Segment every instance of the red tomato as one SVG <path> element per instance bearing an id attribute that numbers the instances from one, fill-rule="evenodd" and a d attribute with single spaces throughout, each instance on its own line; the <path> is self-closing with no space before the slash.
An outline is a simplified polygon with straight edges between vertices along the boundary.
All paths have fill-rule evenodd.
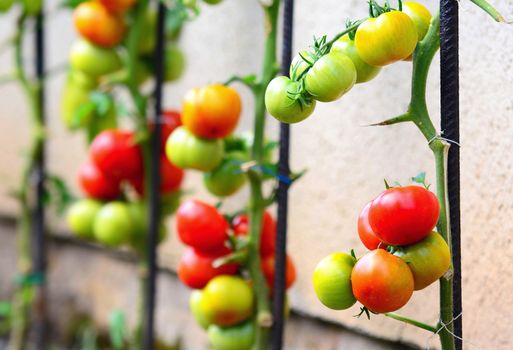
<path id="1" fill-rule="evenodd" d="M 202 252 L 189 246 L 182 256 L 177 269 L 178 276 L 183 283 L 189 287 L 195 289 L 202 289 L 213 277 L 220 275 L 235 275 L 238 267 L 236 264 L 230 264 L 215 268 L 212 265 L 216 259 L 231 253 L 231 250 L 226 247 L 222 247 L 221 249 L 211 252 Z"/>
<path id="2" fill-rule="evenodd" d="M 183 243 L 192 247 L 205 251 L 214 251 L 222 248 L 228 237 L 227 233 L 228 225 L 224 218 L 215 207 L 197 200 L 188 200 L 181 204 L 176 213 L 176 222 L 178 235 Z"/>
<path id="3" fill-rule="evenodd" d="M 184 171 L 171 163 L 165 156 L 161 156 L 160 159 L 160 194 L 167 194 L 175 191 L 179 189 L 184 177 Z M 130 181 L 133 187 L 140 196 L 144 196 L 144 190 L 143 177 L 139 177 Z"/>
<path id="4" fill-rule="evenodd" d="M 419 186 L 408 186 L 404 187 L 391 188 L 380 194 L 377 198 L 373 200 L 369 210 L 369 222 L 372 229 L 379 238 L 390 245 L 402 246 L 412 244 L 421 240 L 427 236 L 435 226 L 439 218 L 440 206 L 437 198 L 431 191 Z"/>
<path id="5" fill-rule="evenodd" d="M 184 98 L 182 117 L 183 125 L 192 133 L 197 136 L 205 138 L 224 138 L 233 132 L 239 120 L 241 109 L 241 100 L 237 91 L 233 88 L 218 84 L 214 84 L 201 88 L 196 88 L 189 91 Z"/>
<path id="6" fill-rule="evenodd" d="M 99 169 L 111 178 L 120 180 L 141 177 L 143 168 L 142 152 L 139 145 L 135 143 L 135 138 L 133 133 L 129 131 L 110 129 L 112 130 L 106 130 L 97 135 L 91 144 L 90 149 L 91 158 L 95 163 Z"/>
<path id="7" fill-rule="evenodd" d="M 265 211 L 263 217 L 261 235 L 260 250 L 260 254 L 264 257 L 271 255 L 274 255 L 276 242 L 276 223 L 275 221 L 269 212 Z M 249 222 L 248 215 L 242 214 L 235 217 L 232 222 L 232 227 L 234 232 L 236 236 L 247 236 L 249 231 Z"/>
<path id="8" fill-rule="evenodd" d="M 414 279 L 411 271 L 407 264 L 401 259 L 381 249 L 376 249 L 366 254 L 356 262 L 351 275 L 352 291 L 357 300 L 370 310 L 377 313 L 382 313 L 391 312 L 401 308 L 408 302 L 413 293 L 414 287 Z"/>
<path id="9" fill-rule="evenodd" d="M 112 47 L 118 45 L 124 37 L 125 31 L 125 25 L 122 17 L 109 12 L 106 7 L 99 2 L 88 1 L 82 3 L 75 8 L 73 16 L 74 24 L 76 29 L 80 35 L 96 45 L 103 47 Z"/>
<path id="10" fill-rule="evenodd" d="M 275 255 L 270 255 L 262 259 L 261 263 L 261 267 L 265 278 L 267 283 L 271 290 L 274 288 L 275 260 Z M 285 283 L 286 289 L 290 288 L 294 283 L 296 279 L 296 271 L 295 266 L 292 260 L 288 254 L 286 257 L 286 279 Z"/>
<path id="11" fill-rule="evenodd" d="M 172 132 L 178 127 L 182 125 L 180 113 L 176 111 L 172 110 L 163 111 L 161 119 L 161 149 L 164 150 L 167 140 Z M 152 119 L 149 123 L 150 129 L 153 130 L 154 126 L 154 122 Z"/>
<path id="12" fill-rule="evenodd" d="M 125 12 L 129 9 L 135 4 L 136 0 L 98 0 L 111 12 L 117 12 L 115 13 Z"/>
<path id="13" fill-rule="evenodd" d="M 119 181 L 117 181 L 105 176 L 105 174 L 100 171 L 93 162 L 88 161 L 79 168 L 78 179 L 82 189 L 88 197 L 105 200 L 111 200 L 117 198 L 121 194 Z"/>
<path id="14" fill-rule="evenodd" d="M 370 206 L 372 202 L 369 202 L 363 209 L 359 216 L 358 221 L 358 233 L 361 241 L 367 249 L 372 250 L 380 248 L 381 249 L 386 249 L 387 245 L 382 242 L 380 238 L 376 236 L 369 223 L 368 216 Z"/>

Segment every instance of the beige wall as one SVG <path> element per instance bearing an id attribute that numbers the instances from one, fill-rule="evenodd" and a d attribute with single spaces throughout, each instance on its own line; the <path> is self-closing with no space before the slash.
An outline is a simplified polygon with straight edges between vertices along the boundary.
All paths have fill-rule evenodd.
<path id="1" fill-rule="evenodd" d="M 315 297 L 311 283 L 312 270 L 321 258 L 333 251 L 347 251 L 354 247 L 358 253 L 364 253 L 355 231 L 357 215 L 364 204 L 383 189 L 382 178 L 405 182 L 421 170 L 426 170 L 433 181 L 433 163 L 425 141 L 411 124 L 378 129 L 361 126 L 402 113 L 408 104 L 410 63 L 400 63 L 385 69 L 372 83 L 356 87 L 342 99 L 330 104 L 319 104 L 314 115 L 302 124 L 293 127 L 292 164 L 294 169 L 308 169 L 308 173 L 291 190 L 289 247 L 298 267 L 298 282 L 291 292 L 292 305 L 299 310 L 383 337 L 425 345 L 430 335 L 376 315 L 371 321 L 352 318 L 357 309 L 335 312 L 322 307 Z M 467 1 L 461 1 L 461 116 L 463 284 L 464 296 L 464 331 L 468 349 L 512 349 L 513 343 L 510 336 L 513 320 L 508 311 L 513 303 L 511 267 L 513 260 L 512 234 L 513 190 L 512 122 L 513 98 L 513 30 L 511 26 L 496 24 Z M 188 26 L 182 38 L 182 45 L 188 57 L 188 70 L 180 83 L 169 87 L 166 94 L 165 106 L 176 107 L 186 90 L 197 85 L 224 80 L 234 72 L 244 74 L 259 71 L 262 41 L 262 16 L 256 1 L 227 1 L 215 8 L 205 7 L 201 17 Z M 333 34 L 340 30 L 347 17 L 357 18 L 365 15 L 366 7 L 363 1 L 317 1 L 297 0 L 294 41 L 296 51 L 309 44 L 313 35 Z M 16 183 L 20 166 L 19 155 L 26 141 L 27 131 L 25 125 L 27 109 L 17 87 L 1 87 L 0 142 L 4 152 L 0 163 L 0 177 L 4 190 Z M 82 137 L 67 135 L 58 121 L 58 100 L 63 80 L 60 76 L 49 85 L 50 137 L 49 158 L 52 171 L 66 175 L 75 189 L 74 172 L 84 155 Z M 52 65 L 62 62 L 73 38 L 70 19 L 66 13 L 55 14 L 49 28 L 49 57 Z M 437 287 L 433 286 L 417 294 L 401 312 L 432 323 L 437 320 Z M 438 60 L 435 60 L 428 86 L 430 111 L 437 117 L 439 106 Z M 170 239 L 162 248 L 161 260 L 167 266 L 174 266 L 182 250 L 176 239 Z M 244 117 L 240 130 L 251 126 L 252 97 L 242 89 L 244 100 Z M 204 199 L 206 195 L 198 185 L 199 175 L 190 174 L 186 186 Z M 0 211 L 13 213 L 16 207 L 4 192 L 0 199 Z M 513 1 L 495 0 L 496 4 L 509 18 L 513 18 Z M 3 37 L 11 30 L 13 23 L 1 18 L 0 29 Z M 4 55 L 0 59 L 0 69 L 10 66 L 9 57 Z M 276 136 L 276 121 L 269 120 L 269 133 Z M 232 206 L 242 205 L 244 194 L 230 201 Z M 430 0 L 424 2 L 434 11 L 437 1 Z"/>

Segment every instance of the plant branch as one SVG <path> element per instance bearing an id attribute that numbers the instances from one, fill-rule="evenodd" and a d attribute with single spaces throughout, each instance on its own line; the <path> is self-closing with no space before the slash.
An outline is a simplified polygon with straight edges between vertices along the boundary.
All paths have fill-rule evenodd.
<path id="1" fill-rule="evenodd" d="M 434 326 L 415 320 L 395 313 L 385 313 L 384 315 L 390 318 L 409 324 L 428 331 L 434 333 L 438 332 L 438 328 Z"/>
<path id="2" fill-rule="evenodd" d="M 501 13 L 488 2 L 489 1 L 483 0 L 472 0 L 470 1 L 479 7 L 492 17 L 495 21 L 500 22 L 505 22 L 505 20 Z"/>

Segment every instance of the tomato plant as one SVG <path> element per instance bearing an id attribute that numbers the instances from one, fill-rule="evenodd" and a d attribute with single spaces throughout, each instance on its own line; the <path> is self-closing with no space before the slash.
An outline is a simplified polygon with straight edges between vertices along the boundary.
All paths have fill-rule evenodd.
<path id="1" fill-rule="evenodd" d="M 369 202 L 363 209 L 358 218 L 358 233 L 361 241 L 367 249 L 372 250 L 380 248 L 385 250 L 388 246 L 377 236 L 370 225 L 368 217 L 369 213 L 369 209 L 372 203 L 373 202 Z"/>
<path id="2" fill-rule="evenodd" d="M 221 164 L 212 171 L 204 174 L 203 178 L 204 184 L 208 191 L 218 197 L 224 197 L 232 195 L 242 188 L 247 181 L 247 177 L 241 168 L 241 164 L 248 159 L 245 154 L 241 152 L 231 152 L 226 154 L 225 158 Z"/>
<path id="3" fill-rule="evenodd" d="M 210 344 L 214 350 L 251 350 L 255 335 L 255 327 L 253 323 L 249 321 L 230 327 L 221 327 L 215 324 L 208 327 L 208 338 Z"/>
<path id="4" fill-rule="evenodd" d="M 97 214 L 94 221 L 94 234 L 95 238 L 98 242 L 107 246 L 115 247 L 125 243 L 129 243 L 134 230 L 132 218 L 130 211 L 126 203 L 113 201 L 104 205 Z"/>
<path id="5" fill-rule="evenodd" d="M 74 203 L 68 210 L 67 215 L 67 222 L 71 232 L 84 239 L 90 240 L 94 238 L 93 226 L 95 218 L 102 206 L 101 202 L 91 199 L 84 199 Z"/>
<path id="6" fill-rule="evenodd" d="M 121 193 L 119 181 L 109 178 L 101 171 L 97 167 L 94 163 L 88 161 L 81 166 L 79 170 L 78 179 L 82 189 L 87 195 L 93 198 L 105 200 L 115 199 L 120 196 Z"/>

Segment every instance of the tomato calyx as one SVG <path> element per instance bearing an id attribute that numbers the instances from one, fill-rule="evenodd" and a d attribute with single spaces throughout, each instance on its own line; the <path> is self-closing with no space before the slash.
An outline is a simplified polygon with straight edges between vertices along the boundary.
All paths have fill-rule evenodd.
<path id="1" fill-rule="evenodd" d="M 403 7 L 402 0 L 398 0 L 398 8 L 396 9 L 392 7 L 389 1 L 390 0 L 386 0 L 386 3 L 382 6 L 381 6 L 374 0 L 369 0 L 369 13 L 370 17 L 374 18 L 378 17 L 382 14 L 384 13 L 398 10 L 401 11 Z"/>
<path id="2" fill-rule="evenodd" d="M 364 306 L 360 307 L 360 312 L 357 314 L 352 316 L 359 319 L 364 313 L 369 321 L 370 319 L 370 314 L 376 314 L 368 309 L 367 307 Z"/>

